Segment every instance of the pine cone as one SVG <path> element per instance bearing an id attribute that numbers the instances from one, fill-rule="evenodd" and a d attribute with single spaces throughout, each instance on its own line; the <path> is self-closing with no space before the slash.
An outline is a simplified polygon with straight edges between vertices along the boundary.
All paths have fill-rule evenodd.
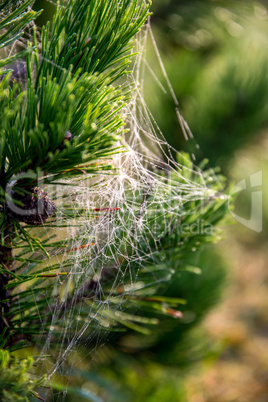
<path id="1" fill-rule="evenodd" d="M 54 213 L 56 211 L 56 207 L 54 203 L 47 195 L 43 190 L 38 187 L 35 187 L 32 192 L 32 193 L 19 200 L 25 205 L 19 208 L 24 211 L 21 214 L 16 212 L 16 213 L 12 212 L 14 216 L 21 221 L 33 225 L 40 225 L 47 221 L 47 219 L 51 217 Z"/>

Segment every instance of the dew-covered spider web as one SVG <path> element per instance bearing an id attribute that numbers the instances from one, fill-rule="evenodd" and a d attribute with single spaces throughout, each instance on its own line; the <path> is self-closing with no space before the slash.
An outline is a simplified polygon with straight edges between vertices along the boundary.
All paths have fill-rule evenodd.
<path id="1" fill-rule="evenodd" d="M 125 330 L 136 331 L 149 335 L 154 325 L 159 325 L 162 316 L 171 316 L 175 319 L 181 319 L 179 299 L 173 303 L 162 296 L 167 285 L 176 271 L 184 268 L 183 261 L 185 253 L 196 253 L 203 241 L 214 238 L 216 232 L 217 214 L 221 206 L 226 203 L 221 178 L 204 165 L 195 166 L 195 154 L 198 150 L 198 146 L 187 124 L 180 113 L 178 101 L 167 75 L 150 26 L 149 21 L 139 34 L 134 51 L 139 51 L 133 62 L 133 72 L 126 76 L 133 95 L 124 108 L 126 132 L 118 145 L 124 152 L 116 152 L 105 161 L 110 170 L 89 175 L 81 169 L 81 174 L 70 180 L 59 180 L 52 184 L 46 184 L 46 176 L 40 178 L 41 185 L 56 205 L 56 213 L 43 226 L 33 227 L 30 233 L 40 239 L 45 252 L 39 250 L 31 251 L 30 247 L 22 241 L 18 244 L 16 270 L 22 274 L 36 273 L 32 296 L 35 302 L 29 309 L 36 310 L 36 349 L 34 354 L 41 356 L 37 361 L 45 365 L 49 380 L 56 374 L 67 378 L 72 369 L 80 365 L 83 359 L 94 360 L 99 348 L 106 343 L 113 332 Z M 174 101 L 174 112 L 177 116 L 184 140 L 191 143 L 193 151 L 189 156 L 182 152 L 177 152 L 168 145 L 157 123 L 157 116 L 152 116 L 143 96 L 143 91 L 146 84 L 145 74 L 150 74 Z M 146 60 L 146 51 L 148 47 L 154 50 L 161 72 L 161 78 L 154 71 L 154 66 L 149 66 Z M 12 54 L 18 46 L 22 48 L 31 37 L 30 31 L 7 50 L 6 56 Z M 18 304 L 23 303 L 23 297 L 31 292 L 31 287 L 22 288 Z M 20 65 L 21 80 L 27 82 L 23 61 Z M 24 326 L 23 315 L 19 321 Z"/>

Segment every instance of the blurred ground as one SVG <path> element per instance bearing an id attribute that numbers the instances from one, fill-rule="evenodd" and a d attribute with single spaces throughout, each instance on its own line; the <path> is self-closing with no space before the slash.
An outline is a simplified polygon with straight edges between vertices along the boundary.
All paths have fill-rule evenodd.
<path id="1" fill-rule="evenodd" d="M 211 314 L 207 318 L 204 324 L 210 336 L 217 342 L 221 341 L 226 345 L 218 361 L 211 366 L 204 365 L 198 375 L 191 375 L 186 382 L 187 396 L 191 402 L 228 401 L 256 401 L 260 402 L 268 400 L 268 333 L 267 316 L 268 312 L 267 281 L 268 277 L 267 270 L 268 253 L 253 253 L 241 247 L 236 249 L 237 257 L 234 265 L 233 280 L 229 288 L 224 302 Z"/>

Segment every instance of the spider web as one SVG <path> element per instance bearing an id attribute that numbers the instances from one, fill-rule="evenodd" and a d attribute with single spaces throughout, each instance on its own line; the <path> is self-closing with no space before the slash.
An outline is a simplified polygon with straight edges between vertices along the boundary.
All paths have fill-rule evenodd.
<path id="1" fill-rule="evenodd" d="M 100 347 L 105 344 L 112 330 L 120 330 L 122 325 L 146 333 L 150 325 L 157 323 L 156 317 L 142 318 L 138 302 L 153 296 L 169 282 L 175 270 L 179 268 L 179 260 L 174 262 L 173 253 L 164 250 L 186 247 L 190 236 L 191 220 L 187 227 L 188 235 L 181 233 L 180 226 L 183 221 L 189 204 L 206 206 L 211 200 L 226 198 L 220 191 L 221 185 L 211 169 L 205 174 L 194 162 L 198 146 L 188 126 L 179 111 L 179 104 L 166 72 L 149 23 L 137 37 L 137 55 L 133 67 L 133 73 L 128 75 L 129 84 L 134 88 L 132 98 L 124 110 L 126 125 L 129 129 L 122 141 L 126 151 L 116 155 L 107 162 L 114 168 L 111 172 L 92 176 L 84 175 L 71 181 L 62 181 L 54 185 L 47 185 L 45 189 L 58 208 L 56 214 L 43 228 L 32 229 L 45 244 L 57 244 L 48 248 L 49 258 L 40 259 L 39 271 L 58 273 L 54 278 L 47 279 L 48 291 L 42 286 L 42 296 L 46 302 L 46 314 L 41 310 L 39 320 L 40 332 L 37 351 L 38 356 L 48 355 L 45 361 L 49 380 L 56 374 L 68 375 L 86 356 L 93 360 Z M 178 160 L 174 159 L 175 150 L 167 143 L 148 107 L 143 96 L 146 70 L 153 76 L 157 85 L 170 94 L 182 133 L 186 141 L 192 143 L 191 161 L 182 153 L 177 153 Z M 153 48 L 163 77 L 158 77 L 146 60 L 146 46 Z M 9 49 L 7 55 L 12 54 L 17 46 L 25 46 L 25 38 Z M 166 313 L 170 307 L 161 302 L 161 312 Z M 180 311 L 171 310 L 175 319 L 180 317 Z M 197 241 L 192 246 L 193 253 L 198 246 Z M 29 270 L 28 266 L 23 268 L 25 272 Z M 27 247 L 22 253 L 28 254 Z M 35 253 L 31 257 L 39 258 Z M 49 334 L 45 331 L 49 325 Z M 164 84 L 159 82 L 164 77 Z"/>

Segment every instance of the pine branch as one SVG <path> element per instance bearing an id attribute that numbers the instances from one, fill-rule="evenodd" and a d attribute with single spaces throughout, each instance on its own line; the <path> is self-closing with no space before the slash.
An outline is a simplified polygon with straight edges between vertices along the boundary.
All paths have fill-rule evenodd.
<path id="1" fill-rule="evenodd" d="M 0 6 L 0 50 L 11 45 L 16 41 L 21 38 L 23 34 L 26 27 L 28 27 L 31 22 L 38 17 L 42 11 L 36 12 L 30 9 L 35 0 L 26 0 L 22 2 L 16 2 L 4 1 Z M 13 55 L 8 56 L 0 61 L 0 68 L 9 64 L 25 56 L 31 49 L 27 49 L 27 50 L 19 52 Z"/>
<path id="2" fill-rule="evenodd" d="M 110 0 L 92 1 L 73 0 L 58 2 L 52 24 L 42 28 L 40 44 L 34 31 L 32 44 L 15 59 L 26 55 L 23 66 L 25 85 L 21 84 L 16 71 L 6 71 L 0 83 L 0 221 L 1 231 L 0 256 L 1 343 L 1 347 L 13 351 L 32 344 L 39 348 L 47 342 L 52 351 L 55 367 L 59 366 L 73 345 L 88 338 L 94 339 L 96 326 L 104 331 L 122 332 L 127 329 L 150 335 L 153 327 L 166 318 L 179 319 L 182 315 L 180 307 L 184 300 L 163 295 L 163 290 L 175 272 L 187 269 L 185 254 L 194 248 L 199 249 L 204 243 L 214 241 L 217 236 L 216 224 L 224 218 L 227 208 L 227 199 L 221 197 L 222 178 L 208 169 L 201 174 L 201 168 L 195 168 L 186 155 L 173 170 L 162 175 L 156 170 L 146 172 L 143 185 L 137 191 L 120 179 L 120 173 L 126 174 L 113 160 L 114 155 L 122 155 L 126 151 L 122 138 L 126 128 L 124 106 L 131 100 L 131 88 L 127 82 L 119 86 L 119 79 L 128 73 L 133 38 L 148 18 L 148 6 L 141 0 Z M 33 3 L 26 1 L 17 13 L 14 9 L 5 19 L 6 36 L 2 39 L 3 47 L 15 40 L 35 14 L 27 9 Z M 101 191 L 114 176 L 124 191 L 121 205 L 110 205 L 111 195 L 106 189 L 106 199 L 101 199 Z M 188 228 L 201 220 L 210 231 L 196 234 L 181 229 L 183 224 Z M 134 182 L 141 172 L 137 170 L 131 173 Z M 66 313 L 68 317 L 68 340 L 66 336 Z M 3 61 L 4 65 L 14 60 L 12 56 Z M 71 226 L 73 233 L 62 231 Z M 16 17 L 20 22 L 15 33 Z M 111 192 L 118 190 L 111 185 Z M 94 206 L 89 206 L 88 197 Z"/>

